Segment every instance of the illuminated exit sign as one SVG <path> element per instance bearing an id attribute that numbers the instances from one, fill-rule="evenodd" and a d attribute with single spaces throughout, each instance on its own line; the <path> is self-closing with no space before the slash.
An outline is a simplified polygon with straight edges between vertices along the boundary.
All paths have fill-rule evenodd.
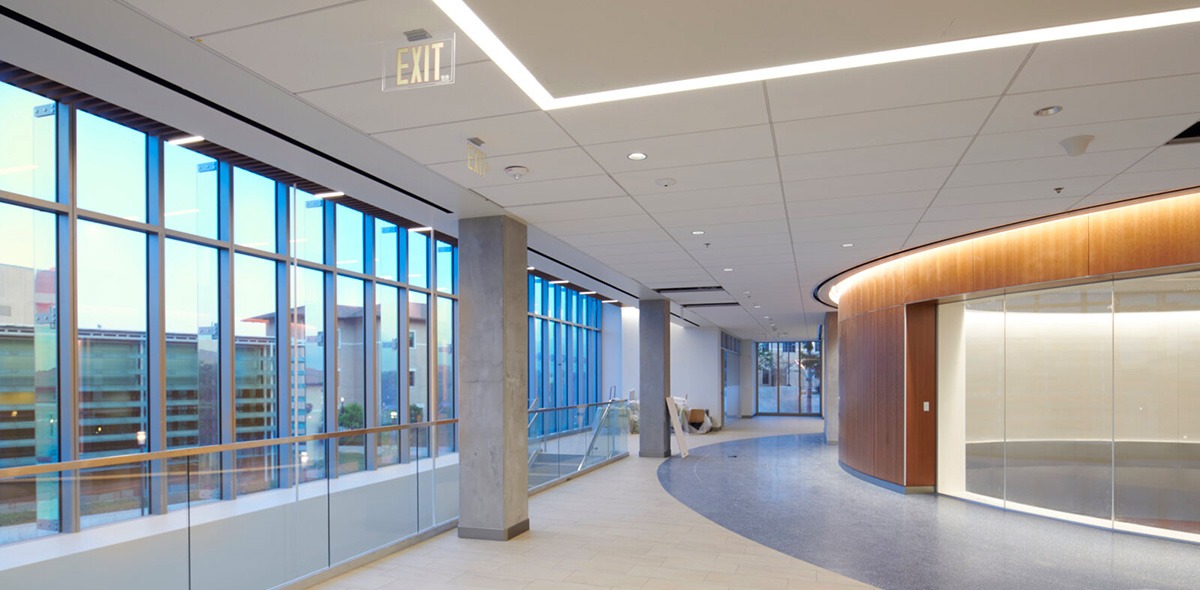
<path id="1" fill-rule="evenodd" d="M 383 75 L 383 91 L 392 91 L 454 83 L 455 41 L 454 33 L 448 35 L 389 46 L 384 52 Z"/>

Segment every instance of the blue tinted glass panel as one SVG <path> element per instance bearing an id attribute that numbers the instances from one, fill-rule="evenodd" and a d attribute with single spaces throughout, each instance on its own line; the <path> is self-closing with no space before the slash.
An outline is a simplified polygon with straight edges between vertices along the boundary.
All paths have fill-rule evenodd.
<path id="1" fill-rule="evenodd" d="M 317 198 L 309 193 L 293 188 L 291 192 L 293 205 L 292 209 L 293 213 L 292 225 L 293 229 L 292 245 L 293 257 L 318 263 L 324 263 L 324 208 L 326 204 L 323 199 Z M 360 253 L 358 260 L 362 261 Z"/>
<path id="2" fill-rule="evenodd" d="M 364 215 L 360 212 L 342 205 L 335 205 L 336 227 L 336 266 L 342 269 L 360 273 L 364 271 Z"/>
<path id="3" fill-rule="evenodd" d="M 0 190 L 51 201 L 55 200 L 56 186 L 55 162 L 56 158 L 55 110 L 57 106 L 53 101 L 0 82 L 0 170 Z"/>
<path id="4" fill-rule="evenodd" d="M 146 221 L 147 169 L 146 136 L 142 133 L 83 111 L 77 111 L 76 181 L 77 203 L 79 207 L 134 221 Z"/>
<path id="5" fill-rule="evenodd" d="M 239 168 L 233 168 L 233 186 L 234 240 L 239 245 L 272 252 L 276 251 L 276 183 L 272 180 Z"/>
<path id="6" fill-rule="evenodd" d="M 164 144 L 164 175 L 165 195 L 164 224 L 167 228 L 211 238 L 217 237 L 217 161 L 180 146 Z"/>
<path id="7" fill-rule="evenodd" d="M 374 219 L 375 269 L 374 274 L 381 278 L 395 281 L 399 280 L 400 241 L 399 236 L 403 230 L 394 224 L 378 219 Z"/>
<path id="8" fill-rule="evenodd" d="M 436 246 L 437 291 L 448 293 L 457 293 L 457 248 L 451 244 L 438 240 Z"/>
<path id="9" fill-rule="evenodd" d="M 409 230 L 408 235 L 408 282 L 412 285 L 425 288 L 429 288 L 429 237 L 428 232 L 418 232 Z"/>

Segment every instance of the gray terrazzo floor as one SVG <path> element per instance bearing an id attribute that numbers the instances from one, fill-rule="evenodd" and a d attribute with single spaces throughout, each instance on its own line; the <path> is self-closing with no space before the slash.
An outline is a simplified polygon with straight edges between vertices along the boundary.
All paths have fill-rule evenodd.
<path id="1" fill-rule="evenodd" d="M 820 434 L 801 434 L 737 440 L 696 448 L 688 458 L 671 457 L 660 465 L 657 477 L 666 490 L 687 506 L 733 532 L 813 564 L 882 588 L 907 589 L 1191 589 L 1200 588 L 1200 545 L 1119 533 L 1017 513 L 934 495 L 902 495 L 859 480 L 838 467 L 836 447 L 825 445 Z"/>

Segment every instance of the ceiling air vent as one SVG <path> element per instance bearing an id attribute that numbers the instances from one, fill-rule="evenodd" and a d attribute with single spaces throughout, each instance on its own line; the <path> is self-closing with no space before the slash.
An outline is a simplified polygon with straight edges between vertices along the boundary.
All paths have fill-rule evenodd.
<path id="1" fill-rule="evenodd" d="M 1172 145 L 1194 143 L 1200 142 L 1200 122 L 1197 122 L 1169 141 L 1164 145 Z"/>
<path id="2" fill-rule="evenodd" d="M 736 302 L 715 302 L 711 303 L 700 303 L 682 304 L 681 307 L 686 308 L 701 308 L 724 307 L 740 307 L 740 303 Z"/>
<path id="3" fill-rule="evenodd" d="M 684 287 L 664 288 L 656 289 L 656 293 L 663 294 L 696 293 L 716 292 L 725 290 L 720 286 L 700 286 L 696 287 Z"/>

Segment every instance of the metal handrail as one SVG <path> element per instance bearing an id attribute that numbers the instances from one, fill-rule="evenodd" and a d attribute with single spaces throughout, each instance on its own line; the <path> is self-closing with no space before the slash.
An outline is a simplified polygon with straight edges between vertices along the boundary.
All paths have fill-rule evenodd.
<path id="1" fill-rule="evenodd" d="M 596 422 L 595 429 L 586 448 L 577 471 L 582 470 L 599 435 L 601 428 L 608 413 L 611 408 L 611 402 L 605 408 L 598 420 Z"/>
<path id="2" fill-rule="evenodd" d="M 275 446 L 294 444 L 311 441 L 375 434 L 454 424 L 459 423 L 457 418 L 437 421 L 391 425 L 326 433 L 267 439 L 138 453 L 127 454 L 5 468 L 0 469 L 0 480 L 17 477 L 67 471 L 168 459 Z"/>
<path id="3" fill-rule="evenodd" d="M 609 401 L 560 407 L 550 408 L 543 408 L 529 411 L 530 414 L 535 414 L 553 411 L 560 411 L 608 405 L 616 401 L 625 401 L 623 400 L 607 400 Z"/>

